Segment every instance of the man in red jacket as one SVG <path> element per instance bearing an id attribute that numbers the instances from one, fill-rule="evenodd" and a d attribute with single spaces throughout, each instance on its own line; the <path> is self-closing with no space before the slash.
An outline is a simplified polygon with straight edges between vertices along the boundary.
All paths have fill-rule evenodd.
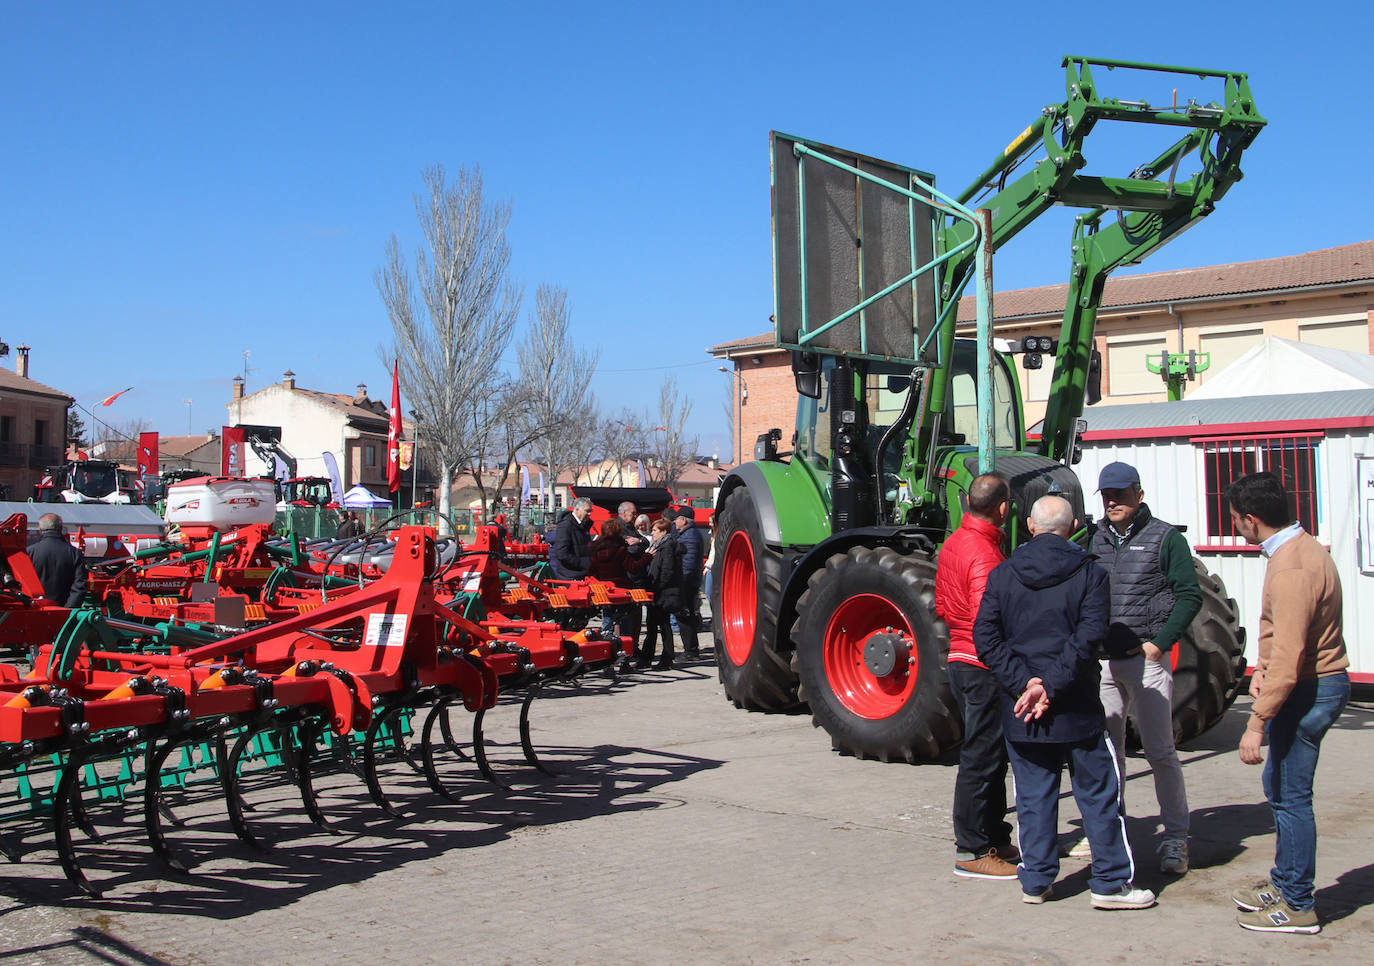
<path id="1" fill-rule="evenodd" d="M 944 542 L 938 557 L 935 594 L 937 613 L 948 624 L 950 641 L 948 667 L 951 688 L 963 713 L 964 735 L 954 793 L 953 818 L 956 847 L 955 874 L 964 877 L 1017 880 L 1016 851 L 1010 844 L 1011 826 L 1007 821 L 1006 777 L 1008 766 L 996 677 L 978 657 L 973 640 L 973 629 L 989 573 L 1003 560 L 1001 527 L 1008 509 L 1010 490 L 1007 480 L 992 473 L 976 477 L 970 485 L 967 509 L 957 530 Z"/>

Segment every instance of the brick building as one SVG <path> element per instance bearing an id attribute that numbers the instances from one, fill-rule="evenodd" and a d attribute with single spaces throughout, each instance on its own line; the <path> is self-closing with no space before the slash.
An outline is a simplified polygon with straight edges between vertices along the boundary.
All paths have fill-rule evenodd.
<path id="1" fill-rule="evenodd" d="M 1146 356 L 1192 349 L 1210 354 L 1210 365 L 1188 389 L 1197 388 L 1268 336 L 1363 353 L 1374 353 L 1374 244 L 1374 240 L 1278 258 L 1113 278 L 1107 281 L 1096 327 L 1096 345 L 1103 355 L 1102 406 L 1166 401 L 1164 381 L 1146 368 Z M 774 347 L 771 332 L 718 344 L 711 354 L 733 366 L 730 377 L 736 381 L 735 425 L 739 427 L 737 447 L 750 460 L 755 438 L 772 427 L 783 429 L 781 448 L 787 449 L 795 416 L 796 397 L 787 352 Z M 1058 334 L 1068 286 L 1062 284 L 994 293 L 995 336 L 1006 339 Z M 1043 418 L 1052 368 L 1019 372 L 1028 427 Z M 959 312 L 960 334 L 972 337 L 975 320 L 974 299 L 962 299 Z"/>
<path id="2" fill-rule="evenodd" d="M 68 411 L 74 400 L 70 396 L 30 378 L 30 346 L 17 346 L 15 372 L 0 368 L 0 498 L 11 500 L 26 500 L 32 495 L 45 467 L 61 463 L 65 456 L 67 417 Z"/>

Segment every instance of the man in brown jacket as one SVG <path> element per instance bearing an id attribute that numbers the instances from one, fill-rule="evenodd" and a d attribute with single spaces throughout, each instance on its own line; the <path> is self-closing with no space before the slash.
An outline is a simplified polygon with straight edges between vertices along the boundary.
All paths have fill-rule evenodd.
<path id="1" fill-rule="evenodd" d="M 1238 750 L 1243 763 L 1263 763 L 1262 743 L 1267 733 L 1270 750 L 1262 781 L 1276 826 L 1275 863 L 1268 880 L 1232 893 L 1241 927 L 1259 931 L 1315 933 L 1321 929 L 1314 907 L 1316 828 L 1312 805 L 1314 776 L 1322 739 L 1348 702 L 1350 687 L 1342 625 L 1342 591 L 1331 554 L 1295 521 L 1288 496 L 1278 478 L 1270 473 L 1253 473 L 1232 483 L 1226 494 L 1235 531 L 1250 543 L 1259 545 L 1268 562 L 1263 585 L 1258 647 L 1259 656 L 1250 685 L 1252 713 Z"/>

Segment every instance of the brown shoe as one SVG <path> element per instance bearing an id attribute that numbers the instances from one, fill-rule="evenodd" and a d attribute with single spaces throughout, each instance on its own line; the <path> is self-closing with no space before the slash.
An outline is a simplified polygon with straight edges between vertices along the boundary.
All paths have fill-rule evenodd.
<path id="1" fill-rule="evenodd" d="M 1017 868 L 998 856 L 996 849 L 990 849 L 986 854 L 978 858 L 955 863 L 954 874 L 962 877 L 992 879 L 1017 879 Z"/>

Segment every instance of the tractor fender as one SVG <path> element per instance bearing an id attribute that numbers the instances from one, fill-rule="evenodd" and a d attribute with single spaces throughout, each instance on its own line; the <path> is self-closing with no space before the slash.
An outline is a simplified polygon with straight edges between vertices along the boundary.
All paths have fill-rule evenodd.
<path id="1" fill-rule="evenodd" d="M 936 545 L 927 533 L 916 527 L 873 526 L 846 530 L 828 537 L 809 548 L 795 553 L 787 560 L 788 574 L 781 597 L 777 639 L 773 644 L 774 650 L 792 650 L 791 627 L 795 623 L 797 602 L 807 587 L 811 573 L 825 565 L 825 561 L 834 555 L 845 553 L 855 546 L 890 547 L 903 553 L 918 549 L 933 552 Z"/>
<path id="2" fill-rule="evenodd" d="M 808 547 L 826 538 L 830 532 L 829 511 L 813 478 L 799 466 L 778 461 L 744 463 L 729 473 L 721 485 L 716 505 L 718 513 L 729 493 L 746 486 L 758 513 L 765 543 L 774 548 Z"/>

